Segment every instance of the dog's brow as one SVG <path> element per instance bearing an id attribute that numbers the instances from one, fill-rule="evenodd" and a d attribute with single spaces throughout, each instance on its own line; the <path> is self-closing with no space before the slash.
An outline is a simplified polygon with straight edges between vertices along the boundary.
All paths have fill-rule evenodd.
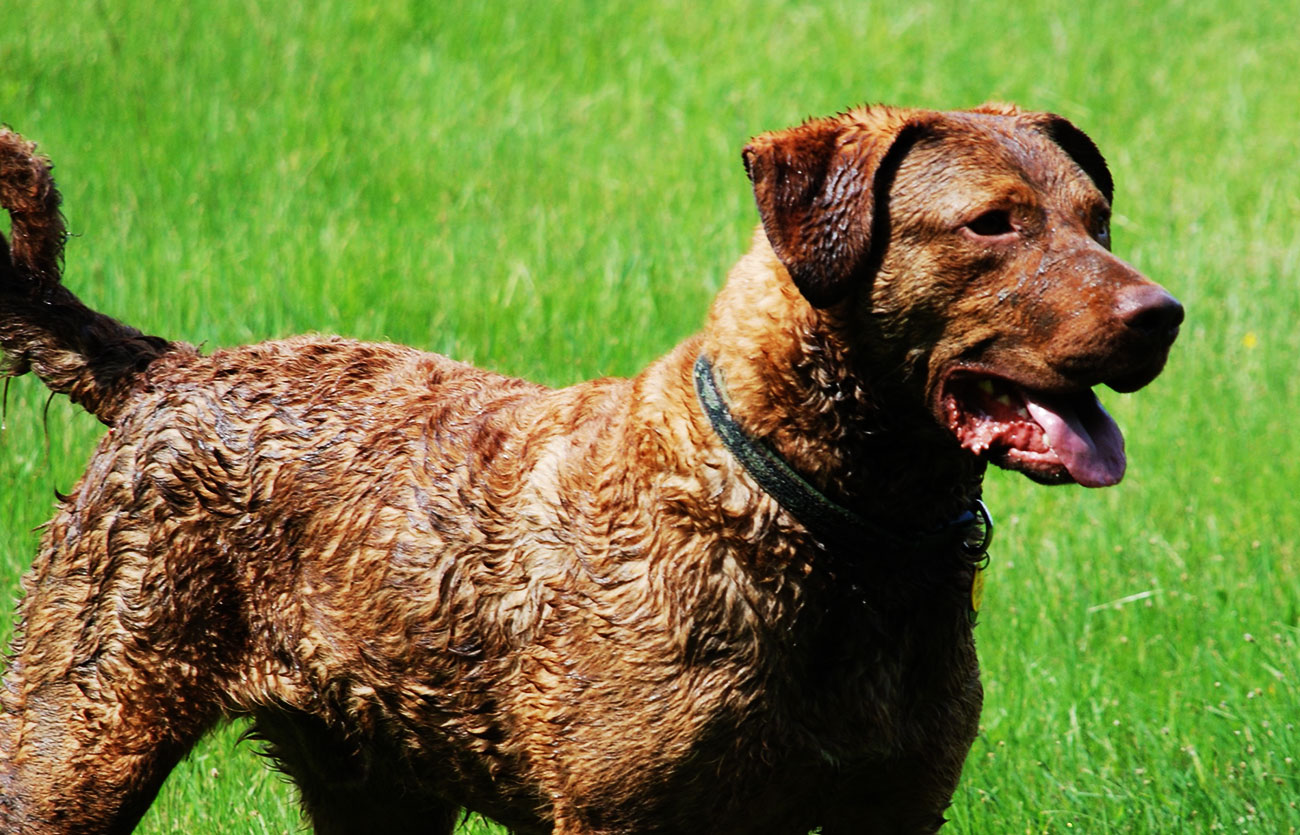
<path id="1" fill-rule="evenodd" d="M 1029 172 L 1008 152 L 991 157 L 985 148 L 969 148 L 964 143 L 951 148 L 941 142 L 920 149 L 904 163 L 896 181 L 896 193 L 913 193 L 917 198 L 915 207 L 909 207 L 919 217 L 937 218 L 942 222 L 956 221 L 979 209 L 1038 207 L 1042 201 L 1042 189 L 1033 185 Z"/>

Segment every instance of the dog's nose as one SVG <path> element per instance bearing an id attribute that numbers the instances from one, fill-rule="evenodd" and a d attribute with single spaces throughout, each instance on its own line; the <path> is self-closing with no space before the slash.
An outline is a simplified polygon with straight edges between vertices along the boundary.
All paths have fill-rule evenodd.
<path id="1" fill-rule="evenodd" d="M 1121 296 L 1117 303 L 1115 313 L 1118 319 L 1128 328 L 1149 339 L 1163 341 L 1173 341 L 1184 318 L 1184 307 L 1159 285 L 1146 284 L 1131 288 Z"/>

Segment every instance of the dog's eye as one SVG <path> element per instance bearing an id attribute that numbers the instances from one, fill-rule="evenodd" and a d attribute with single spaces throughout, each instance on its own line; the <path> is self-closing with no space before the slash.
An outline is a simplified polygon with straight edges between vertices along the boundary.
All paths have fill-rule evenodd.
<path id="1" fill-rule="evenodd" d="M 1111 238 L 1110 225 L 1109 221 L 1105 221 L 1100 226 L 1095 234 L 1095 238 L 1102 246 L 1108 250 L 1111 248 Z"/>
<path id="2" fill-rule="evenodd" d="M 978 237 L 996 237 L 1010 234 L 1016 231 L 1009 210 L 991 210 L 980 215 L 966 224 L 964 228 L 971 234 Z"/>

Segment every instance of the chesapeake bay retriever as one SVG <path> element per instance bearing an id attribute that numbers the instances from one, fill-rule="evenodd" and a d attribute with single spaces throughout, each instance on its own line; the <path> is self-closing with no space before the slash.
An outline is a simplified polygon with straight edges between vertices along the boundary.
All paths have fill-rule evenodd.
<path id="1" fill-rule="evenodd" d="M 11 243 L 0 263 L 0 338 L 11 375 L 30 370 L 109 426 L 80 483 L 59 504 L 27 579 L 0 712 L 0 829 L 21 833 L 128 832 L 172 768 L 204 733 L 227 717 L 249 717 L 272 758 L 295 782 L 318 833 L 451 832 L 461 808 L 475 809 L 520 833 L 921 833 L 939 828 L 977 727 L 982 695 L 972 634 L 972 592 L 990 531 L 979 497 L 988 461 L 1046 483 L 1115 484 L 1124 473 L 1123 438 L 1090 389 L 1138 390 L 1160 372 L 1184 314 L 1176 300 L 1108 251 L 1112 179 L 1095 145 L 1065 118 L 999 105 L 949 113 L 870 106 L 757 137 L 743 152 L 762 224 L 714 303 L 705 328 L 633 379 L 602 379 L 555 391 L 400 346 L 307 336 L 213 352 L 141 333 L 85 307 L 59 282 L 63 229 L 47 162 L 14 133 L 0 134 L 0 197 L 12 216 Z"/>

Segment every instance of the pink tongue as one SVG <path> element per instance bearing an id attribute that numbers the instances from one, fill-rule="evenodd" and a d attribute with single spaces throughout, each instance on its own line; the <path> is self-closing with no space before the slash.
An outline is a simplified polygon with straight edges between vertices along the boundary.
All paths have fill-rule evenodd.
<path id="1" fill-rule="evenodd" d="M 1123 437 L 1118 427 L 1090 391 L 1086 400 L 1081 397 L 1068 401 L 1064 399 L 1044 399 L 1025 392 L 1026 404 L 1033 419 L 1043 428 L 1050 446 L 1078 484 L 1088 487 L 1102 487 L 1116 484 L 1122 479 L 1126 466 Z"/>

